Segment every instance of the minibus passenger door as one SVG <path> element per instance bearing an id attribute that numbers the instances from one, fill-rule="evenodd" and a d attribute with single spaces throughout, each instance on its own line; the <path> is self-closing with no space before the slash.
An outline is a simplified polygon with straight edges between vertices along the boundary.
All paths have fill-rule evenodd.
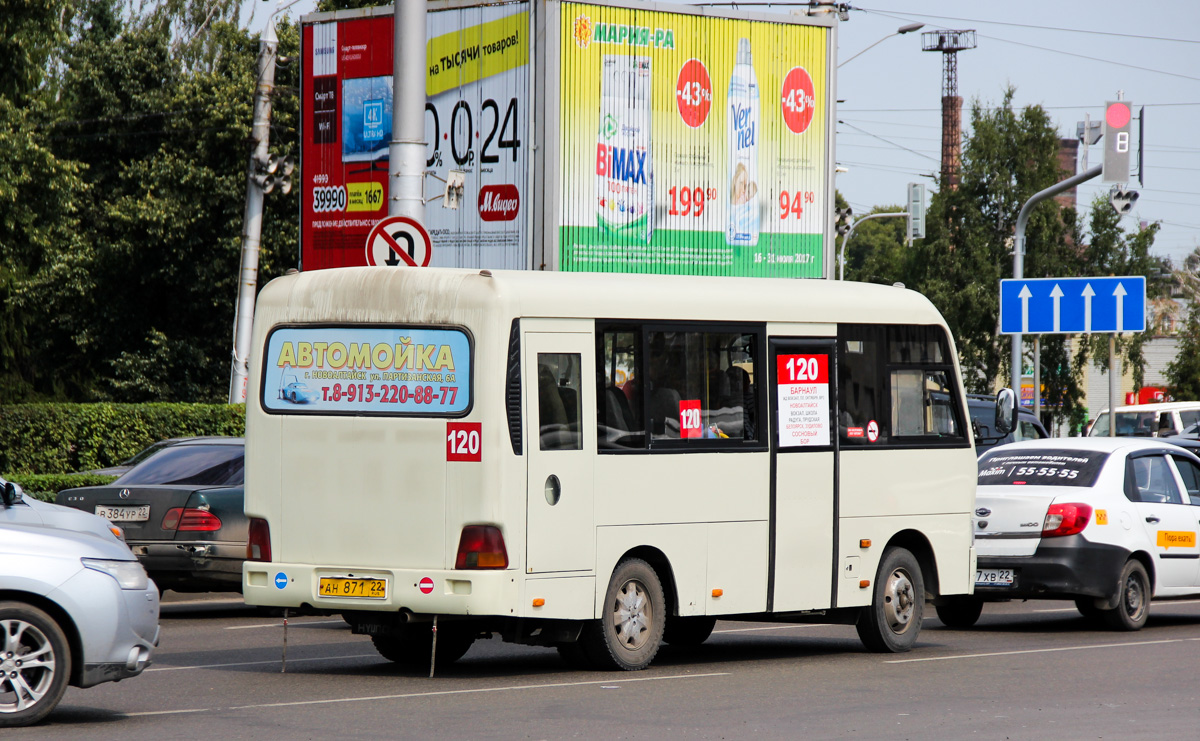
<path id="1" fill-rule="evenodd" d="M 527 506 L 527 573 L 593 570 L 594 566 L 593 462 L 596 454 L 596 406 L 594 346 L 591 333 L 545 332 L 526 331 L 523 337 L 523 376 L 525 425 L 528 455 Z"/>
<path id="2" fill-rule="evenodd" d="M 837 453 L 835 339 L 789 339 L 771 338 L 770 383 L 772 482 L 768 608 L 775 612 L 826 608 L 833 605 L 835 527 L 837 519 L 835 465 Z"/>

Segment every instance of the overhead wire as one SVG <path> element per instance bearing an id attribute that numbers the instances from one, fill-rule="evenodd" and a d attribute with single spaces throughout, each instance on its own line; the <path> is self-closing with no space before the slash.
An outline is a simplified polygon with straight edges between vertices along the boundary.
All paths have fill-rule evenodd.
<path id="1" fill-rule="evenodd" d="M 906 10 L 905 15 L 915 17 L 957 21 L 980 24 L 1000 25 L 1051 31 L 1111 36 L 1143 40 L 1175 42 L 1179 43 L 1200 44 L 1200 40 L 1150 36 L 1085 29 L 1078 29 L 990 20 L 962 18 L 910 12 Z M 877 9 L 853 7 L 851 9 L 895 18 L 899 17 Z"/>

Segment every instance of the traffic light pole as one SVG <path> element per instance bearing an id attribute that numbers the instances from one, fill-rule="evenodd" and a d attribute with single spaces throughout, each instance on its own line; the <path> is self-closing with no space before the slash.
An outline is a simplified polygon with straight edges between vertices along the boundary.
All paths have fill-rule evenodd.
<path id="1" fill-rule="evenodd" d="M 905 211 L 903 212 L 893 212 L 872 214 L 864 216 L 860 218 L 852 224 L 847 232 L 843 237 L 840 253 L 839 260 L 840 265 L 839 280 L 844 280 L 845 254 L 846 244 L 857 226 L 861 223 L 871 219 L 891 217 L 909 217 L 909 212 Z"/>
<path id="2" fill-rule="evenodd" d="M 1060 193 L 1071 189 L 1078 185 L 1101 175 L 1103 167 L 1098 165 L 1082 173 L 1060 182 L 1035 194 L 1023 206 L 1018 216 L 1015 231 L 1013 277 L 1017 280 L 1023 279 L 1023 263 L 1025 247 L 1025 231 L 1034 206 Z M 1023 335 L 1015 332 L 1012 336 L 1012 358 L 1011 387 L 1017 395 L 1019 405 L 1023 359 Z M 1034 392 L 1036 397 L 1040 390 L 1035 388 Z"/>
<path id="3" fill-rule="evenodd" d="M 247 172 L 247 191 L 242 241 L 239 289 L 235 313 L 229 404 L 245 403 L 248 372 L 248 360 L 256 294 L 263 211 L 264 184 L 256 177 L 268 162 L 271 109 L 271 95 L 273 91 L 277 48 L 276 16 L 299 0 L 278 0 L 276 8 L 268 18 L 265 28 L 260 37 L 251 136 L 254 147 L 251 152 Z"/>

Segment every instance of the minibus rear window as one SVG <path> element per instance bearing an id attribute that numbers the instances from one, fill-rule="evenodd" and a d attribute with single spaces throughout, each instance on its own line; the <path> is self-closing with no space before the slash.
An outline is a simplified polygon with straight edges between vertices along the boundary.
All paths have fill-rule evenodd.
<path id="1" fill-rule="evenodd" d="M 269 333 L 263 364 L 261 403 L 265 411 L 276 413 L 443 416 L 462 416 L 471 409 L 472 343 L 467 331 L 456 328 L 377 326 L 279 326 Z"/>

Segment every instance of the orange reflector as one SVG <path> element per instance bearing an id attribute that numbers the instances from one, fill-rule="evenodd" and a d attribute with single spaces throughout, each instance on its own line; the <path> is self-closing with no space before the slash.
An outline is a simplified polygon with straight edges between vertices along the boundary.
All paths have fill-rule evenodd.
<path id="1" fill-rule="evenodd" d="M 723 590 L 718 588 L 712 590 L 712 598 L 720 598 L 723 594 Z"/>
<path id="2" fill-rule="evenodd" d="M 859 584 L 860 588 L 868 588 L 870 585 L 870 580 L 867 580 L 863 579 L 865 580 L 860 580 Z"/>
<path id="3" fill-rule="evenodd" d="M 871 547 L 871 539 L 860 539 L 860 548 L 867 548 Z"/>
<path id="4" fill-rule="evenodd" d="M 532 601 L 532 607 L 540 607 L 544 606 L 545 602 L 544 598 L 534 598 Z"/>

